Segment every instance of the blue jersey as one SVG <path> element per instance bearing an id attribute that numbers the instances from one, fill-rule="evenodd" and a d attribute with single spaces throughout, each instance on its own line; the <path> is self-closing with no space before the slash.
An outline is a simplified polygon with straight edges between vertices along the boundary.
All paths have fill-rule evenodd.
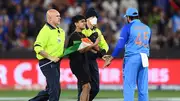
<path id="1" fill-rule="evenodd" d="M 123 48 L 125 47 L 125 56 L 128 56 L 141 53 L 146 53 L 149 57 L 149 47 L 151 35 L 151 31 L 149 27 L 141 22 L 141 21 L 137 19 L 132 21 L 128 24 L 127 24 L 123 27 L 121 32 L 120 35 L 118 42 L 115 49 L 112 54 L 113 57 L 116 57 Z"/>

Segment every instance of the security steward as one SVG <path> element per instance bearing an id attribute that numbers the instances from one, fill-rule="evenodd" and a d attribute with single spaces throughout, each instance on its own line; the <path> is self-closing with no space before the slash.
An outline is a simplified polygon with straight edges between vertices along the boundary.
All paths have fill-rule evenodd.
<path id="1" fill-rule="evenodd" d="M 89 66 L 91 78 L 91 83 L 90 81 L 91 88 L 89 101 L 91 101 L 95 98 L 99 91 L 99 72 L 98 65 L 96 60 L 98 57 L 101 58 L 108 52 L 109 48 L 109 47 L 103 36 L 101 30 L 96 27 L 97 25 L 97 20 L 98 16 L 94 8 L 89 8 L 86 13 L 87 28 L 82 31 L 83 34 L 94 42 L 96 40 L 97 36 L 100 38 L 98 45 L 99 49 L 95 49 L 96 51 L 97 52 L 93 52 L 89 51 L 88 54 Z M 79 98 L 82 90 L 82 86 L 79 82 L 78 85 L 78 101 L 79 101 Z"/>
<path id="2" fill-rule="evenodd" d="M 60 85 L 60 60 L 63 55 L 65 38 L 65 34 L 64 30 L 59 27 L 61 16 L 60 18 L 60 14 L 57 10 L 53 9 L 49 9 L 46 14 L 46 18 L 47 22 L 40 31 L 38 35 L 34 44 L 34 49 L 36 53 L 36 56 L 39 61 L 39 66 L 42 72 L 46 79 L 47 85 L 45 90 L 39 92 L 38 95 L 28 101 L 48 101 L 46 100 L 53 101 L 59 101 L 60 94 L 61 90 Z"/>

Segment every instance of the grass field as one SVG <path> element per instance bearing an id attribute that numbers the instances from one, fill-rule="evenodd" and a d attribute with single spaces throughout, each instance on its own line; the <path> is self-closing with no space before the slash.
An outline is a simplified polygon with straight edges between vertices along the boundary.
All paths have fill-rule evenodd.
<path id="1" fill-rule="evenodd" d="M 30 98 L 34 96 L 39 92 L 37 91 L 22 91 L 6 90 L 0 90 L 0 98 L 3 97 L 25 97 Z M 155 90 L 153 91 L 149 91 L 149 97 L 152 98 L 180 98 L 180 91 L 165 91 Z M 123 98 L 122 91 L 100 91 L 96 98 L 99 99 L 106 98 L 104 99 L 109 98 Z M 71 99 L 76 99 L 77 91 L 75 90 L 62 90 L 61 97 L 61 98 L 66 99 L 66 98 Z M 137 98 L 137 93 L 135 93 L 135 97 Z"/>

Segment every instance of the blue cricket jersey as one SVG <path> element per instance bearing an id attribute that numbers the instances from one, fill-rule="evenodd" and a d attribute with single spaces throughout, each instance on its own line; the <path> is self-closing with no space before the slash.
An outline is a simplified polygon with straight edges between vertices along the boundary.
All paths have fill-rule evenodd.
<path id="1" fill-rule="evenodd" d="M 118 42 L 112 54 L 113 58 L 114 57 L 118 56 L 119 52 L 125 47 L 125 57 L 128 56 L 135 54 L 144 53 L 146 53 L 149 57 L 149 51 L 151 35 L 151 31 L 149 27 L 141 22 L 139 19 L 136 19 L 132 21 L 128 24 L 127 24 L 123 27 L 121 32 L 120 35 Z"/>

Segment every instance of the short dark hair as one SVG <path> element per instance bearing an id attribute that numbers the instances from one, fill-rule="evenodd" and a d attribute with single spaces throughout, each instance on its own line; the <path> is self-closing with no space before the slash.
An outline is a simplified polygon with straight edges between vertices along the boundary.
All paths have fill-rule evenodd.
<path id="1" fill-rule="evenodd" d="M 131 19 L 129 20 L 139 19 L 139 16 L 127 16 Z"/>
<path id="2" fill-rule="evenodd" d="M 98 15 L 94 8 L 89 8 L 86 12 L 85 17 L 86 15 L 86 19 L 87 19 L 91 17 L 96 16 L 98 19 Z"/>
<path id="3" fill-rule="evenodd" d="M 75 23 L 83 19 L 84 19 L 86 18 L 82 15 L 77 15 L 73 17 L 72 18 L 72 23 Z"/>

